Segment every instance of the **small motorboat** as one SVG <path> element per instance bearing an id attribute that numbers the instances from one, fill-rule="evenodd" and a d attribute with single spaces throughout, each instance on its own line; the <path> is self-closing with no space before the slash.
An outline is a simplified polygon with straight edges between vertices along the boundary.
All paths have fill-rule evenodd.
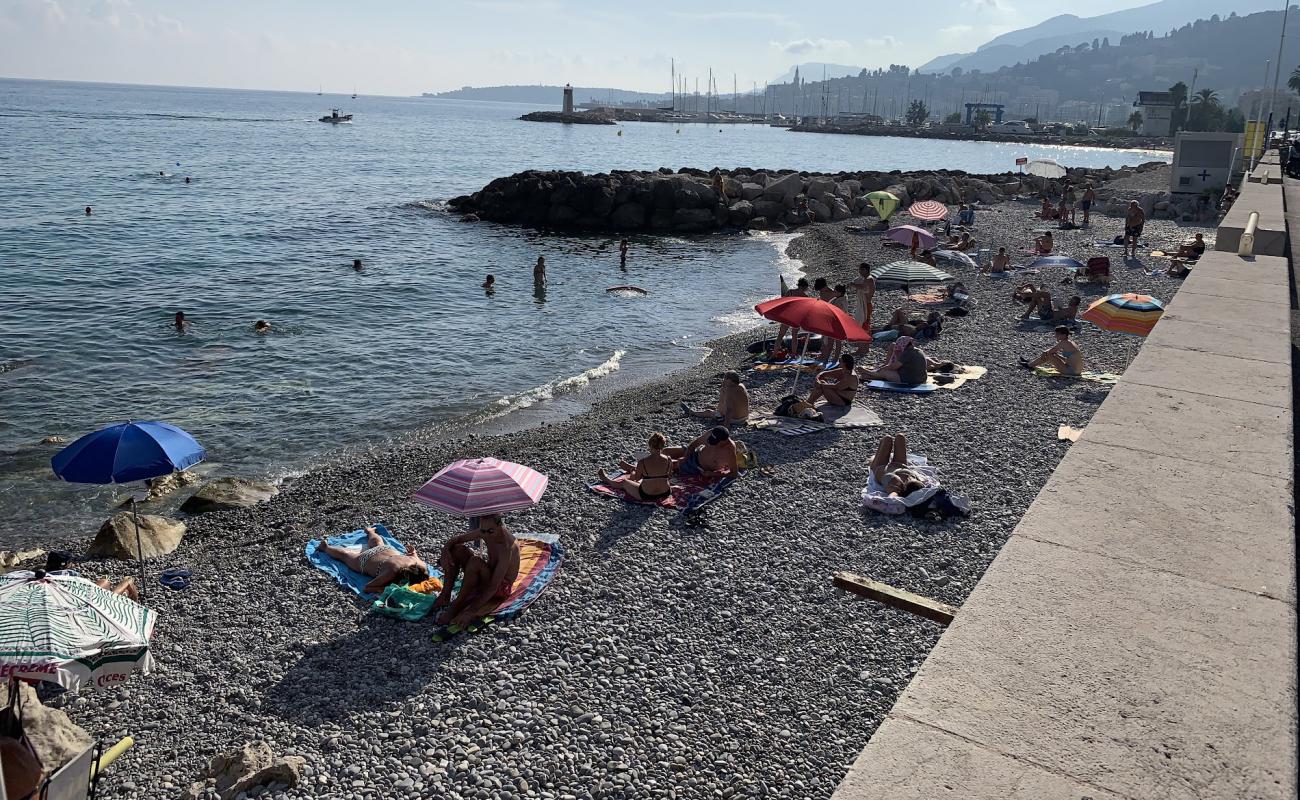
<path id="1" fill-rule="evenodd" d="M 332 109 L 331 114 L 319 118 L 320 122 L 332 123 L 339 124 L 337 123 L 352 122 L 353 114 L 347 114 L 341 115 L 337 109 Z"/>

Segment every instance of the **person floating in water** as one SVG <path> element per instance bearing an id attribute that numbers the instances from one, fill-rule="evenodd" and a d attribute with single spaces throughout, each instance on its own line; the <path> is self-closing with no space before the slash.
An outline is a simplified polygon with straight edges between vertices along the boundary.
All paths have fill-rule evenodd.
<path id="1" fill-rule="evenodd" d="M 482 285 L 486 295 L 490 296 L 494 294 L 495 288 L 495 280 L 494 275 L 490 274 L 486 276 L 486 277 Z"/>
<path id="2" fill-rule="evenodd" d="M 186 184 L 190 184 L 192 179 L 188 176 L 186 176 L 184 181 Z"/>
<path id="3" fill-rule="evenodd" d="M 177 331 L 184 332 L 188 329 L 189 324 L 183 311 L 177 311 L 174 318 L 174 326 Z"/>
<path id="4" fill-rule="evenodd" d="M 544 256 L 539 256 L 533 270 L 533 279 L 535 284 L 546 284 L 546 265 Z"/>
<path id="5" fill-rule="evenodd" d="M 165 177 L 165 172 L 160 170 L 158 174 L 159 174 L 160 177 Z"/>
<path id="6" fill-rule="evenodd" d="M 621 265 L 625 265 L 627 260 L 628 254 L 630 248 L 629 239 L 623 238 L 620 242 L 619 248 L 620 254 L 620 261 Z"/>
<path id="7" fill-rule="evenodd" d="M 255 333 L 262 335 L 268 334 L 271 330 L 271 324 L 264 320 L 257 320 L 254 326 Z"/>
<path id="8" fill-rule="evenodd" d="M 92 214 L 92 208 L 89 204 L 85 208 L 85 215 L 87 216 L 91 216 Z"/>
<path id="9" fill-rule="evenodd" d="M 359 272 L 363 270 L 363 264 L 361 259 L 354 259 L 352 265 L 353 269 Z"/>

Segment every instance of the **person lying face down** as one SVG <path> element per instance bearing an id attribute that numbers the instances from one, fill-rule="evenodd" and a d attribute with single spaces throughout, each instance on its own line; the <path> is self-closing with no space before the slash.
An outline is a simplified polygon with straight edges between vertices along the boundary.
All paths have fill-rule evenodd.
<path id="1" fill-rule="evenodd" d="M 477 524 L 468 532 L 451 538 L 441 551 L 440 562 L 443 573 L 443 588 L 434 604 L 434 609 L 444 609 L 437 619 L 437 623 L 463 626 L 491 612 L 512 593 L 519 572 L 520 558 L 517 542 L 496 513 L 477 518 Z M 482 554 L 468 546 L 473 542 L 482 542 Z M 459 578 L 461 586 L 453 598 L 453 590 Z"/>
<path id="2" fill-rule="evenodd" d="M 724 426 L 715 426 L 711 430 L 695 439 L 686 448 L 676 447 L 665 448 L 663 453 L 674 459 L 674 470 L 678 475 L 714 479 L 737 473 L 739 468 L 736 444 L 731 438 L 729 429 Z"/>
<path id="3" fill-rule="evenodd" d="M 322 539 L 318 551 L 342 563 L 351 571 L 373 578 L 363 588 L 364 593 L 378 593 L 391 584 L 406 585 L 424 582 L 429 576 L 425 563 L 413 546 L 408 553 L 400 553 L 386 543 L 373 527 L 366 527 L 365 531 L 367 539 L 364 546 L 342 547 L 331 545 Z"/>

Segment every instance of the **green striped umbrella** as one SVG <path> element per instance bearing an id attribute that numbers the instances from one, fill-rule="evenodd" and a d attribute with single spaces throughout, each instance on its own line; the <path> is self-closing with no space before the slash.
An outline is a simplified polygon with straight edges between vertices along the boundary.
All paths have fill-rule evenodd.
<path id="1" fill-rule="evenodd" d="M 0 678 L 46 681 L 73 690 L 84 687 L 113 688 L 126 681 L 133 672 L 149 673 L 153 663 L 148 642 L 156 620 L 155 612 L 126 597 L 114 593 L 78 576 L 17 571 L 0 576 Z"/>
<path id="2" fill-rule="evenodd" d="M 900 260 L 871 269 L 871 276 L 876 279 L 878 284 L 900 284 L 904 285 L 940 283 L 952 280 L 953 276 L 927 264 L 918 261 Z"/>

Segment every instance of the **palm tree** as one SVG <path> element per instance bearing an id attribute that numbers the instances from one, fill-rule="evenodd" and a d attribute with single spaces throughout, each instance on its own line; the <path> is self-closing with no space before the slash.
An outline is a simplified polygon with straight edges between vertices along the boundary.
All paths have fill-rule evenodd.
<path id="1" fill-rule="evenodd" d="M 1201 90 L 1196 93 L 1192 100 L 1193 104 L 1201 105 L 1207 108 L 1212 108 L 1221 105 L 1216 90 L 1206 88 Z"/>
<path id="2" fill-rule="evenodd" d="M 1136 133 L 1141 127 L 1143 122 L 1143 114 L 1139 111 L 1134 111 L 1129 115 L 1127 122 L 1128 126 Z"/>
<path id="3" fill-rule="evenodd" d="M 1291 74 L 1288 81 L 1288 88 L 1300 94 L 1300 67 L 1296 67 Z"/>
<path id="4" fill-rule="evenodd" d="M 1192 99 L 1192 109 L 1188 119 L 1189 127 L 1195 130 L 1212 130 L 1215 126 L 1216 118 L 1222 115 L 1222 105 L 1215 90 L 1207 88 L 1196 92 Z"/>

